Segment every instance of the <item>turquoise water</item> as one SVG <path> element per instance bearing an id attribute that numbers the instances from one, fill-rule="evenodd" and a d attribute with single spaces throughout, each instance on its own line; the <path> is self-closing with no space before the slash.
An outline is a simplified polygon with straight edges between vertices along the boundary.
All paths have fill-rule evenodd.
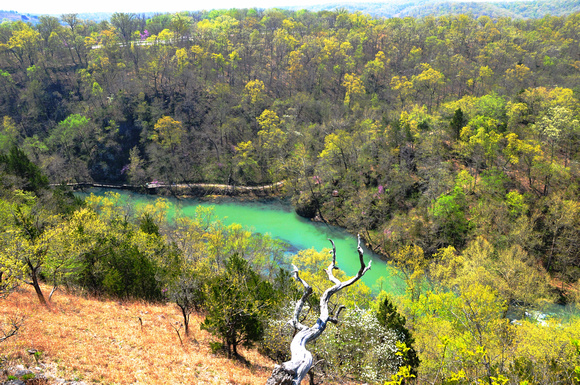
<path id="1" fill-rule="evenodd" d="M 355 275 L 360 267 L 356 237 L 337 227 L 310 221 L 299 216 L 295 213 L 289 203 L 278 200 L 245 201 L 235 200 L 203 201 L 196 199 L 182 199 L 168 198 L 171 202 L 177 206 L 184 215 L 193 215 L 197 206 L 213 206 L 217 217 L 227 224 L 238 223 L 256 233 L 267 234 L 288 244 L 290 253 L 295 253 L 299 250 L 313 248 L 320 251 L 326 248 L 331 248 L 329 237 L 335 242 L 337 253 L 337 266 L 350 276 Z M 393 276 L 393 269 L 376 254 L 363 247 L 365 264 L 372 259 L 372 266 L 362 279 L 364 283 L 376 292 L 382 289 L 394 293 L 402 292 L 404 286 L 402 280 Z M 117 191 L 133 203 L 137 204 L 155 200 L 157 196 L 139 194 L 123 191 Z M 90 191 L 98 195 L 103 194 L 106 190 L 95 189 Z M 83 197 L 87 194 L 78 194 Z"/>

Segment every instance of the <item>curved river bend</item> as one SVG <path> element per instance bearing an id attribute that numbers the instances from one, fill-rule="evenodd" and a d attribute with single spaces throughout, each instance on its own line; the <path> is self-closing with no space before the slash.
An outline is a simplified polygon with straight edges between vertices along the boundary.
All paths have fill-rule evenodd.
<path id="1" fill-rule="evenodd" d="M 197 206 L 213 206 L 217 217 L 227 224 L 238 223 L 257 233 L 269 234 L 274 238 L 279 239 L 290 245 L 290 252 L 295 253 L 299 250 L 313 248 L 319 251 L 325 248 L 331 248 L 329 237 L 335 242 L 337 253 L 337 265 L 349 276 L 355 275 L 360 267 L 358 255 L 356 250 L 357 242 L 356 237 L 337 227 L 310 221 L 297 215 L 289 203 L 278 200 L 245 201 L 235 200 L 222 200 L 210 202 L 187 198 L 183 199 L 166 198 L 179 208 L 184 215 L 193 215 Z M 404 289 L 403 281 L 393 275 L 394 270 L 376 254 L 363 247 L 365 264 L 372 259 L 372 267 L 361 280 L 375 292 L 382 289 L 392 293 L 401 293 Z M 155 200 L 157 196 L 133 193 L 119 190 L 114 190 L 135 204 L 144 203 Z M 97 189 L 88 190 L 98 196 L 109 190 Z M 78 193 L 78 195 L 84 197 L 86 193 Z"/>

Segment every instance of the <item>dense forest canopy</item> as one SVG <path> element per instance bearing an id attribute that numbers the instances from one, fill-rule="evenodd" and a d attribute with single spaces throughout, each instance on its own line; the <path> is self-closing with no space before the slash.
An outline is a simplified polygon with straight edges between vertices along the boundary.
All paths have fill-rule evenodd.
<path id="1" fill-rule="evenodd" d="M 482 236 L 500 250 L 516 244 L 566 286 L 580 279 L 578 233 L 578 147 L 579 133 L 577 89 L 579 85 L 578 15 L 527 20 L 475 18 L 464 15 L 439 17 L 378 19 L 342 11 L 322 12 L 245 9 L 193 14 L 159 15 L 146 20 L 133 14 L 114 14 L 110 21 L 97 24 L 70 14 L 58 19 L 46 16 L 34 27 L 21 22 L 0 24 L 1 149 L 5 152 L 17 145 L 45 171 L 52 183 L 79 181 L 129 182 L 137 185 L 154 180 L 166 182 L 213 182 L 254 185 L 286 180 L 299 212 L 361 232 L 374 248 L 390 256 L 400 245 L 417 244 L 431 257 L 444 245 L 462 249 L 472 240 Z"/>
<path id="2" fill-rule="evenodd" d="M 83 210 L 64 191 L 49 200 L 51 210 L 39 209 L 44 201 L 29 195 L 44 190 L 49 183 L 97 181 L 141 185 L 153 181 L 172 183 L 214 182 L 239 185 L 258 185 L 282 181 L 300 215 L 335 224 L 362 235 L 368 245 L 398 266 L 408 290 L 397 302 L 407 319 L 392 315 L 386 318 L 413 329 L 421 362 L 394 353 L 406 352 L 412 337 L 385 337 L 391 348 L 388 362 L 380 361 L 380 351 L 359 358 L 356 369 L 346 365 L 336 342 L 320 341 L 318 354 L 349 372 L 374 381 L 408 363 L 411 371 L 397 375 L 417 375 L 428 381 L 467 379 L 501 383 L 504 374 L 523 381 L 573 383 L 579 357 L 574 325 L 541 329 L 531 321 L 518 328 L 506 318 L 556 302 L 573 304 L 580 301 L 580 210 L 579 169 L 580 13 L 523 20 L 455 15 L 379 19 L 340 9 L 333 11 L 235 9 L 220 11 L 155 15 L 151 18 L 119 13 L 97 24 L 69 13 L 58 18 L 43 15 L 35 26 L 20 21 L 0 23 L 0 169 L 5 198 L 6 228 L 12 228 L 40 251 L 46 229 L 74 231 L 57 219 L 101 224 L 90 231 L 108 241 L 94 252 L 83 252 L 86 273 L 74 276 L 75 284 L 114 294 L 162 299 L 163 282 L 145 282 L 138 277 L 158 275 L 159 268 L 175 287 L 185 318 L 198 304 L 180 295 L 204 290 L 217 315 L 221 310 L 219 291 L 201 288 L 195 274 L 202 272 L 218 287 L 251 276 L 256 284 L 248 295 L 260 298 L 276 289 L 273 276 L 264 285 L 232 248 L 220 253 L 227 240 L 215 245 L 210 261 L 201 256 L 186 257 L 193 249 L 187 238 L 160 219 L 157 209 L 113 220 L 115 198 L 91 199 Z M 134 273 L 123 279 L 111 268 L 93 277 L 91 263 L 101 266 L 103 255 Z M 212 234 L 199 232 L 205 221 L 185 222 L 201 246 Z M 323 265 L 325 255 L 306 251 L 295 258 L 308 261 L 304 266 Z M 372 308 L 368 292 L 358 287 L 348 300 Z M 289 310 L 270 302 L 254 314 L 257 323 L 268 308 L 283 314 Z M 230 354 L 247 335 L 224 335 Z M 36 260 L 27 266 L 33 276 L 42 269 L 46 257 L 41 253 Z M 375 378 L 362 369 L 364 359 L 381 368 Z M 272 345 L 280 339 L 275 324 L 264 329 Z M 217 316 L 204 326 L 216 333 L 225 328 Z M 265 350 L 277 358 L 285 349 L 265 343 Z M 536 351 L 548 341 L 559 345 L 558 351 Z M 375 326 L 388 335 L 393 326 L 383 319 Z M 185 282 L 173 269 L 185 262 Z M 321 281 L 314 266 L 305 279 Z M 26 263 L 11 266 L 26 271 Z"/>

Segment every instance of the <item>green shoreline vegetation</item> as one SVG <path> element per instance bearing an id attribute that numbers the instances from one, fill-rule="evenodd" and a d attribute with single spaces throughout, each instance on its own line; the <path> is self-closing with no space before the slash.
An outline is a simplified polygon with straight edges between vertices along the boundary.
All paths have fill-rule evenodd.
<path id="1" fill-rule="evenodd" d="M 42 291 L 41 284 L 115 297 L 175 302 L 186 326 L 191 312 L 204 311 L 203 327 L 216 336 L 215 350 L 236 357 L 238 345 L 253 344 L 280 362 L 287 359 L 291 331 L 284 324 L 302 290 L 292 280 L 278 242 L 234 224 L 226 225 L 206 207 L 171 224 L 166 219 L 169 202 L 163 198 L 137 207 L 124 206 L 116 193 L 77 200 L 65 183 L 131 184 L 140 186 L 194 184 L 261 186 L 284 182 L 283 190 L 301 216 L 324 221 L 362 236 L 370 248 L 387 257 L 406 284 L 405 294 L 372 296 L 369 288 L 359 283 L 337 296 L 335 306 L 346 305 L 343 321 L 311 347 L 320 363 L 315 370 L 339 378 L 379 383 L 575 384 L 580 382 L 579 318 L 542 321 L 523 316 L 555 303 L 577 308 L 580 298 L 580 14 L 518 20 L 465 15 L 380 19 L 341 10 L 332 11 L 231 9 L 220 11 L 155 15 L 149 18 L 119 12 L 99 24 L 70 13 L 59 18 L 42 15 L 35 26 L 18 21 L 0 23 L 0 298 L 26 283 L 32 283 L 39 301 L 50 307 L 50 295 Z M 291 258 L 305 279 L 318 294 L 329 283 L 321 268 L 328 265 L 329 254 L 305 249 Z"/>
<path id="2" fill-rule="evenodd" d="M 212 207 L 214 215 L 227 225 L 238 223 L 255 233 L 267 235 L 279 240 L 288 245 L 285 250 L 285 254 L 294 254 L 301 250 L 314 248 L 319 251 L 330 248 L 331 244 L 327 239 L 332 239 L 338 249 L 345 250 L 339 266 L 349 276 L 355 275 L 360 266 L 356 252 L 357 238 L 340 228 L 319 222 L 314 222 L 299 216 L 295 213 L 288 199 L 282 199 L 276 196 L 267 198 L 253 196 L 219 196 L 215 195 L 193 198 L 187 196 L 167 197 L 171 207 L 168 217 L 170 221 L 177 215 L 194 216 L 199 207 Z M 393 267 L 388 265 L 383 256 L 377 255 L 363 246 L 366 258 L 372 260 L 373 268 L 365 274 L 361 280 L 376 293 L 384 290 L 392 294 L 401 294 L 404 290 L 404 282 L 392 271 Z M 154 201 L 158 196 L 154 195 L 123 191 L 116 191 L 121 195 L 121 199 L 132 206 L 140 206 Z M 92 194 L 102 196 L 113 189 L 90 189 L 84 192 L 76 191 L 75 195 L 83 198 Z M 291 268 L 288 260 L 285 268 Z"/>

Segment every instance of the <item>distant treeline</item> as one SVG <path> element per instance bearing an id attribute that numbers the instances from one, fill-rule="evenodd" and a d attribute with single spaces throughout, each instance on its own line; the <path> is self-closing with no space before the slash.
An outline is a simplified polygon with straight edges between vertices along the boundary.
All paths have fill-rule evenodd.
<path id="1" fill-rule="evenodd" d="M 487 16 L 494 18 L 507 17 L 518 19 L 525 18 L 541 18 L 545 16 L 564 16 L 580 11 L 580 4 L 573 0 L 547 1 L 543 0 L 529 1 L 435 1 L 426 0 L 410 1 L 402 0 L 393 2 L 379 2 L 375 1 L 351 3 L 347 2 L 331 2 L 324 4 L 307 6 L 304 8 L 313 11 L 344 9 L 352 13 L 358 12 L 375 17 L 384 17 L 388 18 L 399 17 L 421 17 L 466 14 L 476 17 Z M 288 9 L 298 10 L 302 7 L 288 7 Z"/>
<path id="2" fill-rule="evenodd" d="M 519 18 L 541 18 L 545 16 L 564 16 L 580 11 L 580 4 L 574 0 L 569 0 L 495 1 L 465 1 L 419 0 L 415 1 L 399 0 L 386 2 L 371 1 L 367 2 L 331 2 L 320 4 L 279 7 L 283 10 L 298 11 L 304 9 L 312 12 L 345 10 L 351 13 L 360 13 L 374 17 L 384 17 L 388 18 L 401 17 L 419 17 L 467 14 L 474 17 L 485 16 L 496 18 L 502 17 Z M 15 11 L 0 10 L 0 20 L 9 22 L 22 21 L 36 24 L 40 22 L 40 14 L 21 14 Z M 88 20 L 98 23 L 109 20 L 114 12 L 95 12 L 91 13 L 79 13 L 78 17 L 84 20 Z M 163 12 L 139 12 L 140 17 L 149 19 Z M 201 11 L 193 10 L 186 13 L 201 15 L 207 14 L 213 10 L 209 8 Z M 266 9 L 256 9 L 260 12 Z"/>

